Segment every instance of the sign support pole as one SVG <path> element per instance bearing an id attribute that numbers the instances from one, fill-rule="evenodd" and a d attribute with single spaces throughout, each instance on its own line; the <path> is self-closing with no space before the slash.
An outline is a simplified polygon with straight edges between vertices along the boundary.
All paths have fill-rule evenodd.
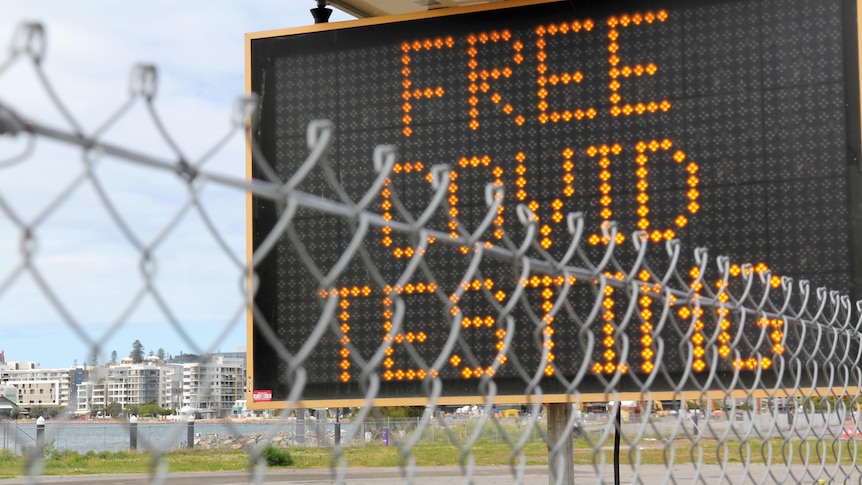
<path id="1" fill-rule="evenodd" d="M 572 413 L 572 403 L 551 403 L 547 405 L 548 417 L 548 442 L 550 446 L 557 443 L 562 437 L 564 445 L 556 457 L 549 456 L 548 462 L 549 470 L 549 484 L 574 485 L 574 468 L 572 430 L 569 424 Z M 557 471 L 557 464 L 558 460 L 563 460 L 562 480 L 558 482 Z"/>

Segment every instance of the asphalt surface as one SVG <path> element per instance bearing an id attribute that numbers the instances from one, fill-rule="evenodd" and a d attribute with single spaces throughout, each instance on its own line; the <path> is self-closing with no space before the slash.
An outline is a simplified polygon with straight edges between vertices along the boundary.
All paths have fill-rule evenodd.
<path id="1" fill-rule="evenodd" d="M 169 474 L 164 481 L 148 475 L 131 475 L 42 476 L 31 482 L 27 477 L 0 480 L 0 485 L 47 484 L 76 484 L 141 485 L 160 483 L 171 485 L 236 485 L 253 483 L 253 477 L 246 472 L 193 472 Z M 409 481 L 398 468 L 349 468 L 342 483 L 349 485 L 391 485 L 407 483 L 426 485 L 465 483 L 463 471 L 458 467 L 417 467 Z M 747 471 L 749 475 L 745 481 L 746 468 L 742 463 L 723 470 L 718 465 L 705 465 L 700 471 L 699 483 L 718 483 L 729 480 L 733 483 L 753 481 L 757 483 L 817 483 L 817 477 L 805 474 L 805 468 L 800 466 L 789 469 L 773 465 L 771 477 L 765 465 L 750 465 Z M 269 469 L 262 482 L 269 484 L 334 484 L 336 480 L 329 469 Z M 644 465 L 638 472 L 640 483 L 670 483 L 670 474 L 677 483 L 693 483 L 697 472 L 692 465 L 682 465 L 675 467 L 671 474 L 663 465 Z M 517 482 L 508 466 L 475 467 L 472 477 L 474 485 L 495 485 Z M 612 467 L 607 465 L 600 480 L 593 466 L 575 466 L 575 482 L 579 484 L 594 483 L 613 483 Z M 524 468 L 523 485 L 549 485 L 548 467 L 544 466 L 529 466 Z M 634 476 L 633 470 L 623 465 L 620 479 L 621 483 L 632 483 Z M 835 482 L 851 481 L 858 484 L 862 477 L 842 477 Z"/>

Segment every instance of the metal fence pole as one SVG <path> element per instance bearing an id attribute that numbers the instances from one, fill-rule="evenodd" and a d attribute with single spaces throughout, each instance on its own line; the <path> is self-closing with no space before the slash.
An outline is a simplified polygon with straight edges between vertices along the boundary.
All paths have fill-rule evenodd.
<path id="1" fill-rule="evenodd" d="M 45 421 L 44 417 L 40 416 L 36 422 L 36 443 L 37 449 L 41 452 L 44 448 Z"/>
<path id="2" fill-rule="evenodd" d="M 130 420 L 129 429 L 130 449 L 135 451 L 137 450 L 138 428 L 138 421 L 137 416 L 131 415 Z"/>
<path id="3" fill-rule="evenodd" d="M 195 433 L 194 428 L 195 422 L 194 424 L 195 418 L 193 414 L 188 417 L 187 432 L 187 448 L 191 449 L 194 448 L 194 443 Z"/>
<path id="4" fill-rule="evenodd" d="M 296 440 L 297 444 L 301 445 L 305 445 L 305 421 L 306 409 L 297 409 L 296 414 Z"/>
<path id="5" fill-rule="evenodd" d="M 341 408 L 336 408 L 335 418 L 334 435 L 334 445 L 339 446 L 341 442 L 341 431 L 340 414 Z"/>

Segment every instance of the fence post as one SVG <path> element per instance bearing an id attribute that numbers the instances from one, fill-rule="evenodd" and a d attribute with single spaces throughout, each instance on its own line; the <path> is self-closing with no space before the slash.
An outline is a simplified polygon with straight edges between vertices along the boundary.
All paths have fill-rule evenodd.
<path id="1" fill-rule="evenodd" d="M 138 419 L 136 415 L 131 415 L 129 421 L 130 450 L 137 451 L 138 427 Z"/>
<path id="2" fill-rule="evenodd" d="M 341 442 L 341 433 L 340 414 L 341 408 L 336 408 L 335 420 L 334 433 L 334 442 L 335 446 L 339 446 Z"/>
<path id="3" fill-rule="evenodd" d="M 187 448 L 191 449 L 194 448 L 194 440 L 195 436 L 194 431 L 194 421 L 195 419 L 194 414 L 190 414 L 188 418 L 187 431 Z"/>
<path id="4" fill-rule="evenodd" d="M 37 418 L 36 425 L 36 442 L 37 448 L 41 453 L 44 449 L 44 443 L 45 423 L 45 418 L 41 416 Z"/>
<path id="5" fill-rule="evenodd" d="M 296 423 L 295 427 L 296 431 L 296 440 L 297 444 L 301 445 L 305 445 L 305 421 L 306 409 L 297 409 L 296 414 Z"/>
<path id="6" fill-rule="evenodd" d="M 549 403 L 547 407 L 548 423 L 547 421 L 549 452 L 551 447 L 563 439 L 563 445 L 556 457 L 548 456 L 549 478 L 551 484 L 574 485 L 574 466 L 573 453 L 572 430 L 568 425 L 572 414 L 572 404 L 568 402 L 562 403 Z M 560 461 L 562 468 L 560 477 L 558 474 Z"/>

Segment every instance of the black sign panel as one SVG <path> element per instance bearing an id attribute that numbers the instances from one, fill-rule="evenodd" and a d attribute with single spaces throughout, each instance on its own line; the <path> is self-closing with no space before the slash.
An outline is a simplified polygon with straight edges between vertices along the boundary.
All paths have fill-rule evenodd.
<path id="1" fill-rule="evenodd" d="M 659 275 L 668 264 L 665 243 L 676 238 L 684 248 L 680 268 L 695 268 L 694 247 L 708 247 L 711 256 L 728 255 L 732 279 L 742 280 L 746 262 L 757 272 L 802 279 L 846 293 L 853 291 L 852 195 L 849 180 L 858 163 L 858 99 L 855 2 L 840 0 L 754 0 L 748 1 L 586 2 L 533 4 L 287 35 L 251 38 L 249 76 L 262 107 L 256 138 L 278 177 L 286 181 L 308 155 L 306 129 L 311 120 L 331 119 L 338 130 L 328 162 L 338 183 L 354 201 L 361 199 L 376 177 L 371 160 L 376 145 L 393 144 L 399 152 L 395 171 L 369 208 L 394 222 L 423 213 L 432 195 L 431 168 L 441 163 L 450 165 L 449 197 L 428 226 L 452 236 L 473 232 L 487 214 L 486 185 L 494 184 L 506 190 L 502 207 L 482 238 L 492 248 L 525 238 L 515 208 L 522 203 L 538 216 L 538 245 L 557 259 L 568 249 L 567 213 L 585 213 L 584 248 L 596 262 L 608 245 L 601 228 L 608 220 L 619 223 L 618 245 L 631 248 L 633 231 L 644 231 L 651 246 L 647 264 Z M 662 365 L 669 375 L 766 369 L 804 334 L 779 320 L 751 318 L 744 323 L 715 313 L 699 318 L 681 304 L 660 330 L 655 329 L 662 306 L 647 295 L 541 274 L 523 275 L 509 263 L 486 262 L 465 279 L 471 249 L 430 241 L 422 266 L 407 285 L 393 289 L 419 243 L 385 226 L 370 229 L 362 248 L 332 288 L 320 288 L 311 268 L 324 274 L 338 261 L 354 234 L 356 222 L 303 209 L 294 218 L 294 229 L 256 270 L 260 278 L 258 325 L 252 330 L 253 388 L 271 390 L 273 400 L 285 400 L 295 379 L 278 348 L 296 356 L 311 336 L 327 296 L 338 292 L 340 309 L 304 362 L 308 380 L 302 394 L 304 399 L 345 399 L 365 396 L 363 368 L 370 360 L 382 384 L 378 397 L 416 397 L 424 379 L 442 379 L 447 396 L 477 396 L 483 376 L 492 375 L 499 394 L 522 395 L 535 374 L 546 393 L 563 392 L 585 362 L 589 370 L 578 389 L 601 389 L 606 377 L 622 371 L 635 384 Z M 269 234 L 279 212 L 273 203 L 254 198 L 253 245 Z M 337 201 L 341 196 L 318 168 L 297 189 Z M 394 290 L 405 302 L 403 327 L 393 332 Z M 570 285 L 565 311 L 548 314 L 566 283 Z M 499 317 L 509 300 L 524 295 L 512 310 L 514 328 Z M 604 308 L 589 326 L 583 323 L 597 300 Z M 633 300 L 636 314 L 620 329 L 621 318 Z M 685 270 L 691 281 L 672 283 L 682 288 L 703 275 Z M 453 348 L 447 347 L 455 324 L 460 333 Z M 742 324 L 746 337 L 730 345 Z M 505 357 L 498 350 L 512 340 Z M 702 284 L 714 287 L 712 273 Z M 625 249 L 617 253 L 625 266 Z"/>

